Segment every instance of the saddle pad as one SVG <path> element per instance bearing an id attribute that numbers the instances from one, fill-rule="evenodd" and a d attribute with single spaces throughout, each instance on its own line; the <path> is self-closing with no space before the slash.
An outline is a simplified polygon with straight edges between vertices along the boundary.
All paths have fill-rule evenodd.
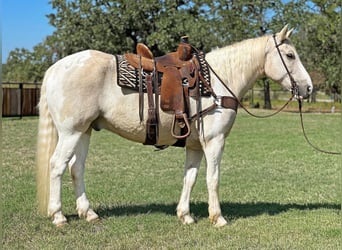
<path id="1" fill-rule="evenodd" d="M 139 90 L 139 70 L 131 66 L 127 61 L 123 55 L 116 55 L 118 72 L 118 79 L 117 83 L 120 87 L 125 88 L 127 88 L 138 92 Z M 142 84 L 143 84 L 142 88 L 144 93 L 148 92 L 147 91 L 147 89 L 146 76 L 147 72 L 143 71 L 142 72 Z"/>
<path id="2" fill-rule="evenodd" d="M 116 55 L 117 63 L 118 75 L 117 84 L 121 87 L 130 89 L 139 92 L 139 74 L 140 74 L 139 70 L 130 65 L 126 59 L 124 55 Z M 204 58 L 204 54 L 200 52 L 197 56 L 199 61 L 202 73 L 206 81 L 210 84 L 210 79 L 209 68 Z M 141 74 L 143 87 L 142 88 L 144 93 L 148 92 L 147 91 L 146 75 L 152 73 L 142 70 Z M 201 81 L 199 81 L 199 85 L 201 96 L 210 96 L 211 94 L 209 90 L 203 85 Z M 160 86 L 162 79 L 163 74 L 158 71 L 158 86 Z M 155 91 L 153 88 L 153 94 Z"/>

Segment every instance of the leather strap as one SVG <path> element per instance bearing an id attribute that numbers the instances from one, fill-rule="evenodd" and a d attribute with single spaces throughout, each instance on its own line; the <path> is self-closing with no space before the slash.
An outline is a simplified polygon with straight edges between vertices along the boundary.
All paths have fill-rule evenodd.
<path id="1" fill-rule="evenodd" d="M 221 99 L 221 105 L 223 108 L 232 109 L 236 112 L 237 112 L 238 106 L 238 102 L 236 98 L 234 97 L 226 96 L 222 96 Z"/>
<path id="2" fill-rule="evenodd" d="M 152 81 L 153 85 L 153 87 L 155 95 L 155 117 L 157 125 L 156 126 L 156 142 L 158 141 L 159 135 L 159 120 L 160 122 L 159 113 L 159 98 L 160 94 L 159 83 L 159 74 L 157 70 L 156 69 L 156 63 L 154 60 L 154 68 Z"/>
<path id="3" fill-rule="evenodd" d="M 143 84 L 142 75 L 143 73 L 141 61 L 141 56 L 139 56 L 139 114 L 140 122 L 144 121 L 143 120 L 143 115 L 144 103 L 143 88 Z"/>
<path id="4" fill-rule="evenodd" d="M 155 145 L 157 141 L 157 129 L 158 123 L 156 118 L 156 114 L 155 110 L 156 108 L 154 104 L 153 93 L 152 81 L 152 77 L 151 74 L 147 74 L 146 77 L 147 88 L 148 104 L 148 117 L 146 123 L 146 138 L 144 144 L 147 145 Z"/>

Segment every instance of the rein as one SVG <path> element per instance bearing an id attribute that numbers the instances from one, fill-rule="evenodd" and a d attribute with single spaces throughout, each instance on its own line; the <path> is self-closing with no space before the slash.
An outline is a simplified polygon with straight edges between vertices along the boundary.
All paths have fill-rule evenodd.
<path id="1" fill-rule="evenodd" d="M 299 113 L 300 115 L 301 125 L 304 137 L 307 143 L 313 148 L 317 151 L 323 153 L 333 155 L 341 155 L 341 152 L 336 152 L 323 150 L 312 144 L 307 135 L 305 131 L 303 119 L 302 110 L 302 100 L 300 99 L 298 99 Z"/>

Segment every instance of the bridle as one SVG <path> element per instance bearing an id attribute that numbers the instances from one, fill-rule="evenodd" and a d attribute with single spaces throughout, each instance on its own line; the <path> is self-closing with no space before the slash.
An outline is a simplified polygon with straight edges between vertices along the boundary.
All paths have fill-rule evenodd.
<path id="1" fill-rule="evenodd" d="M 300 99 L 299 92 L 299 87 L 297 83 L 290 72 L 287 66 L 281 53 L 279 47 L 284 43 L 282 42 L 278 44 L 276 40 L 276 34 L 273 34 L 272 36 L 278 53 L 284 67 L 289 77 L 291 84 L 291 88 L 292 98 L 294 98 L 298 100 Z"/>

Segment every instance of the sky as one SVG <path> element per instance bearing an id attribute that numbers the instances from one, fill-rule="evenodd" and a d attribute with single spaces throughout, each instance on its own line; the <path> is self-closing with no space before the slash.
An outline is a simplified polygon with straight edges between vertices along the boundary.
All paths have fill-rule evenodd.
<path id="1" fill-rule="evenodd" d="M 5 63 L 10 51 L 16 48 L 25 48 L 33 51 L 33 47 L 44 40 L 44 38 L 53 33 L 54 29 L 48 22 L 47 14 L 54 13 L 48 0 L 2 0 L 0 5 L 1 11 L 2 47 L 2 62 Z"/>

